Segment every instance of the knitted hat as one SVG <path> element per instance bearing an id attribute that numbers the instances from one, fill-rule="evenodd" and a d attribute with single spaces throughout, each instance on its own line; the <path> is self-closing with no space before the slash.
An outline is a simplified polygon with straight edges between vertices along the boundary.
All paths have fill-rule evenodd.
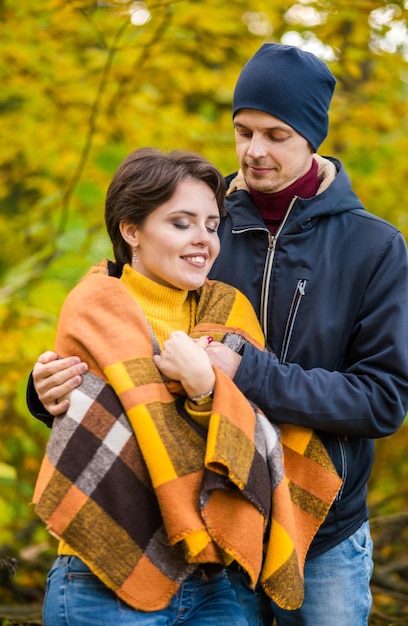
<path id="1" fill-rule="evenodd" d="M 326 65 L 314 55 L 295 47 L 277 44 L 264 44 L 246 64 L 243 68 L 236 84 L 233 100 L 233 117 L 242 108 L 256 109 L 278 118 L 293 128 L 305 138 L 316 151 L 327 135 L 328 129 L 328 110 L 335 86 L 336 80 Z"/>

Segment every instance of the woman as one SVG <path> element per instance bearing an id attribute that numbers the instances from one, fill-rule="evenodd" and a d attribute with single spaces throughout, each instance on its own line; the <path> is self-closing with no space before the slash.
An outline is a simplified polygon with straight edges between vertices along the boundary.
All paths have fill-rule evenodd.
<path id="1" fill-rule="evenodd" d="M 239 351 L 247 340 L 263 350 L 263 338 L 256 316 L 246 298 L 230 286 L 205 280 L 219 250 L 217 229 L 223 208 L 224 182 L 218 170 L 198 155 L 177 150 L 166 155 L 152 149 L 141 149 L 128 156 L 116 172 L 107 193 L 105 217 L 116 260 L 93 267 L 67 297 L 58 323 L 56 352 L 62 356 L 76 354 L 90 366 L 80 387 L 72 392 L 67 416 L 55 422 L 34 494 L 36 511 L 59 540 L 59 555 L 49 575 L 44 608 L 44 626 L 86 623 L 94 626 L 113 623 L 150 625 L 187 624 L 206 626 L 228 618 L 235 625 L 247 623 L 227 579 L 225 566 L 234 561 L 246 571 L 253 587 L 260 578 L 265 590 L 284 607 L 295 608 L 302 600 L 302 566 L 307 547 L 338 489 L 339 481 L 318 439 L 310 431 L 296 430 L 293 449 L 288 438 L 282 438 L 293 459 L 284 469 L 279 434 L 245 399 L 227 375 L 211 365 L 205 350 L 210 340 L 221 341 Z M 319 497 L 319 515 L 306 504 L 293 504 L 288 483 L 296 473 L 296 482 L 305 491 L 311 488 L 311 466 L 326 483 Z M 297 529 L 301 520 L 303 535 L 299 543 Z M 303 478 L 297 474 L 305 459 Z M 302 452 L 313 449 L 309 459 Z"/>

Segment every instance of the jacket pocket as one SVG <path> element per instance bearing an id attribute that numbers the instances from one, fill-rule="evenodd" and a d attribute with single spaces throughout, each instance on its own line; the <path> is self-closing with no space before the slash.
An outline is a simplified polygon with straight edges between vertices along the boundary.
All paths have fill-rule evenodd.
<path id="1" fill-rule="evenodd" d="M 286 324 L 283 340 L 280 361 L 282 363 L 286 361 L 295 323 L 302 298 L 305 297 L 307 280 L 305 279 L 299 279 L 297 283 Z"/>
<path id="2" fill-rule="evenodd" d="M 347 455 L 345 445 L 345 440 L 343 436 L 337 435 L 337 440 L 339 451 L 339 462 L 335 463 L 337 471 L 342 481 L 342 485 L 336 497 L 335 501 L 340 501 L 342 498 L 344 487 L 347 477 L 348 470 L 347 465 Z"/>

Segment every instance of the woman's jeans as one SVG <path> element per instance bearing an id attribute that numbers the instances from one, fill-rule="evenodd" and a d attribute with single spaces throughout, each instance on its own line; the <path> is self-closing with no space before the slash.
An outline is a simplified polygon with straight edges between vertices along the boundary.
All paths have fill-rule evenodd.
<path id="1" fill-rule="evenodd" d="M 275 617 L 277 626 L 367 626 L 372 600 L 370 589 L 370 580 L 373 566 L 372 557 L 372 542 L 369 529 L 369 523 L 365 522 L 354 534 L 330 550 L 305 562 L 305 598 L 301 607 L 293 612 L 280 609 L 273 602 L 269 602 L 265 594 L 259 591 L 256 595 L 247 585 L 243 574 L 238 571 L 230 571 L 230 578 L 245 614 L 249 626 L 271 626 Z"/>
<path id="2" fill-rule="evenodd" d="M 167 608 L 158 611 L 146 612 L 135 610 L 122 601 L 99 580 L 80 559 L 74 556 L 58 556 L 48 576 L 43 615 L 43 626 L 169 626 L 173 625 L 218 626 L 225 624 L 229 626 L 248 626 L 224 569 L 209 578 L 199 571 L 188 578 L 171 600 Z"/>

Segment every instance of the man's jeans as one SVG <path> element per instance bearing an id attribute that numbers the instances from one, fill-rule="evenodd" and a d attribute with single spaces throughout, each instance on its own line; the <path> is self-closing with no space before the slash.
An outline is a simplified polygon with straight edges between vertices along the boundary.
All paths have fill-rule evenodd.
<path id="1" fill-rule="evenodd" d="M 60 556 L 56 560 L 48 576 L 43 615 L 44 626 L 168 626 L 176 625 L 195 626 L 248 626 L 228 579 L 225 569 L 209 578 L 199 573 L 193 575 L 183 584 L 166 609 L 152 612 L 137 611 L 123 602 L 91 573 L 87 566 L 76 556 Z"/>
<path id="2" fill-rule="evenodd" d="M 305 598 L 301 608 L 294 611 L 286 611 L 278 608 L 274 603 L 268 602 L 264 593 L 254 594 L 246 583 L 242 572 L 230 571 L 230 578 L 250 626 L 271 626 L 275 616 L 278 626 L 360 626 L 367 626 L 372 599 L 369 585 L 373 567 L 372 556 L 372 542 L 367 521 L 351 536 L 327 552 L 306 562 L 305 569 Z"/>

